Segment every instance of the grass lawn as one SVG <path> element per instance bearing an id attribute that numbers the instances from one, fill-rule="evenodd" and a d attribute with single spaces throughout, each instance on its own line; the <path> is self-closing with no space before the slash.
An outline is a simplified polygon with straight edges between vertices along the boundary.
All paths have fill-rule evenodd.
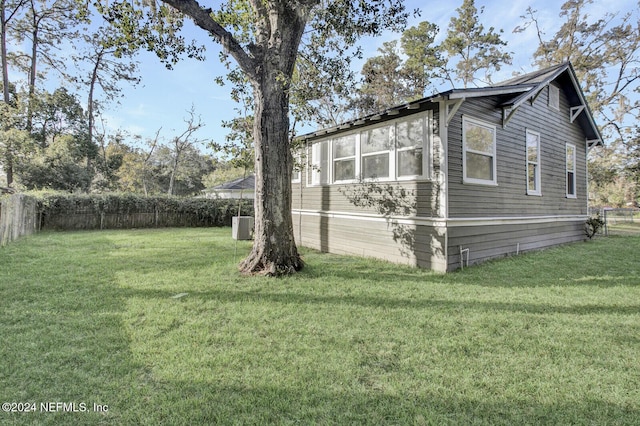
<path id="1" fill-rule="evenodd" d="M 608 225 L 608 231 L 610 235 L 636 236 L 640 236 L 640 217 L 633 222 L 619 222 Z"/>
<path id="2" fill-rule="evenodd" d="M 368 260 L 303 251 L 308 266 L 298 276 L 281 279 L 240 277 L 235 266 L 251 245 L 241 241 L 235 251 L 230 229 L 166 229 L 38 234 L 0 249 L 0 402 L 36 404 L 34 413 L 0 412 L 0 424 L 109 424 L 120 425 L 275 424 L 343 424 L 640 425 L 640 237 L 609 237 L 500 260 L 445 275 Z"/>

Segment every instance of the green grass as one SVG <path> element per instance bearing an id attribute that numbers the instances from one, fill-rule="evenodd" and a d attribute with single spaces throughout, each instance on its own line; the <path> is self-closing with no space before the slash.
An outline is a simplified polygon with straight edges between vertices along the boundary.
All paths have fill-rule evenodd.
<path id="1" fill-rule="evenodd" d="M 615 222 L 608 225 L 607 229 L 610 235 L 636 236 L 640 236 L 640 217 L 633 222 Z"/>
<path id="2" fill-rule="evenodd" d="M 0 402 L 36 402 L 58 402 L 86 404 L 88 413 L 0 413 L 0 424 L 140 424 L 144 425 L 247 424 L 484 424 L 493 425 L 640 424 L 640 237 L 611 237 L 496 261 L 445 275 L 368 260 L 303 251 L 308 266 L 295 277 L 276 279 L 238 276 L 235 264 L 249 251 L 249 243 L 239 242 L 236 253 L 229 229 L 170 229 L 37 234 L 0 249 Z M 109 406 L 106 413 L 93 413 L 93 403 Z"/>

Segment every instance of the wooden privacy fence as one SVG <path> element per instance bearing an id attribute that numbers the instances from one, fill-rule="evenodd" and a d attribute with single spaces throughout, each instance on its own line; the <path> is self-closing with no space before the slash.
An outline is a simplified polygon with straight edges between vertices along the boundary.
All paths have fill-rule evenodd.
<path id="1" fill-rule="evenodd" d="M 238 200 L 221 200 L 201 198 L 182 199 L 173 197 L 143 197 L 132 195 L 77 195 L 75 196 L 54 196 L 41 200 L 40 223 L 41 229 L 70 230 L 151 228 L 156 227 L 212 227 L 231 226 L 232 217 L 238 214 Z M 252 202 L 240 202 L 240 215 L 251 215 L 253 210 Z"/>
<path id="2" fill-rule="evenodd" d="M 1 198 L 0 205 L 0 246 L 4 246 L 8 243 L 22 236 L 30 235 L 37 231 L 38 225 L 38 204 L 36 199 L 22 194 L 15 194 Z"/>
<path id="3" fill-rule="evenodd" d="M 126 194 L 88 195 L 78 195 L 70 194 L 45 196 L 38 198 L 21 194 L 14 194 L 0 199 L 0 247 L 22 236 L 28 235 L 40 230 L 75 230 L 120 229 L 166 227 L 216 227 L 231 226 L 233 217 L 237 215 L 246 216 L 253 216 L 253 201 L 195 198 L 188 199 L 173 197 L 144 197 Z"/>

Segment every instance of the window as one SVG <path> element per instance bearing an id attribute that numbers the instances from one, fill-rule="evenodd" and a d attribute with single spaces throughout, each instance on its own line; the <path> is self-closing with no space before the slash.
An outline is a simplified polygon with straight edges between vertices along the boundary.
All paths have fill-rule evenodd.
<path id="1" fill-rule="evenodd" d="M 301 182 L 301 178 L 302 158 L 303 157 L 299 151 L 293 155 L 293 157 L 292 182 L 293 183 L 297 183 Z"/>
<path id="2" fill-rule="evenodd" d="M 424 123 L 425 121 L 423 117 L 419 117 L 403 121 L 397 123 L 396 132 L 397 177 L 419 176 L 423 175 L 423 142 L 425 138 L 425 128 Z"/>
<path id="3" fill-rule="evenodd" d="M 392 138 L 392 126 L 385 126 L 367 130 L 361 133 L 361 152 L 362 162 L 361 171 L 362 177 L 366 179 L 375 178 L 388 178 L 390 175 L 390 162 L 389 162 Z"/>
<path id="4" fill-rule="evenodd" d="M 496 172 L 496 131 L 495 126 L 476 120 L 467 117 L 463 117 L 463 181 L 466 183 L 473 183 L 493 185 L 497 185 Z"/>
<path id="5" fill-rule="evenodd" d="M 555 109 L 555 110 L 559 110 L 559 104 L 560 106 L 559 97 L 559 87 L 551 85 L 549 85 L 549 107 Z"/>
<path id="6" fill-rule="evenodd" d="M 566 148 L 566 196 L 569 198 L 576 198 L 576 180 L 575 176 L 576 168 L 576 155 L 575 146 L 567 143 Z"/>
<path id="7" fill-rule="evenodd" d="M 323 140 L 323 141 L 313 144 L 312 149 L 310 167 L 308 175 L 308 183 L 312 185 L 320 185 L 329 183 L 329 160 L 328 162 L 329 154 L 329 140 Z"/>
<path id="8" fill-rule="evenodd" d="M 402 180 L 422 178 L 429 174 L 428 157 L 429 124 L 432 113 L 430 111 L 422 114 L 414 114 L 408 117 L 385 122 L 384 124 L 349 133 L 342 133 L 313 142 L 309 148 L 307 178 L 307 185 L 341 184 L 354 182 L 358 179 Z"/>
<path id="9" fill-rule="evenodd" d="M 356 136 L 352 134 L 353 135 L 344 136 L 333 140 L 333 163 L 334 177 L 333 181 L 342 181 L 355 179 L 356 140 Z"/>
<path id="10" fill-rule="evenodd" d="M 540 135 L 539 133 L 527 130 L 526 133 L 527 180 L 527 195 L 541 195 L 540 155 Z"/>

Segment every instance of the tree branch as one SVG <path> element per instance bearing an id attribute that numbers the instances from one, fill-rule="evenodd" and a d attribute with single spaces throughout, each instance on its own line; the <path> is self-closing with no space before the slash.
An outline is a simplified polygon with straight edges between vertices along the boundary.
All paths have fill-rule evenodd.
<path id="1" fill-rule="evenodd" d="M 253 80 L 257 80 L 257 65 L 231 33 L 219 24 L 211 15 L 211 10 L 203 8 L 196 0 L 162 0 L 162 2 L 171 6 L 191 18 L 195 24 L 206 31 L 214 37 L 231 56 L 235 58 L 242 70 Z"/>

